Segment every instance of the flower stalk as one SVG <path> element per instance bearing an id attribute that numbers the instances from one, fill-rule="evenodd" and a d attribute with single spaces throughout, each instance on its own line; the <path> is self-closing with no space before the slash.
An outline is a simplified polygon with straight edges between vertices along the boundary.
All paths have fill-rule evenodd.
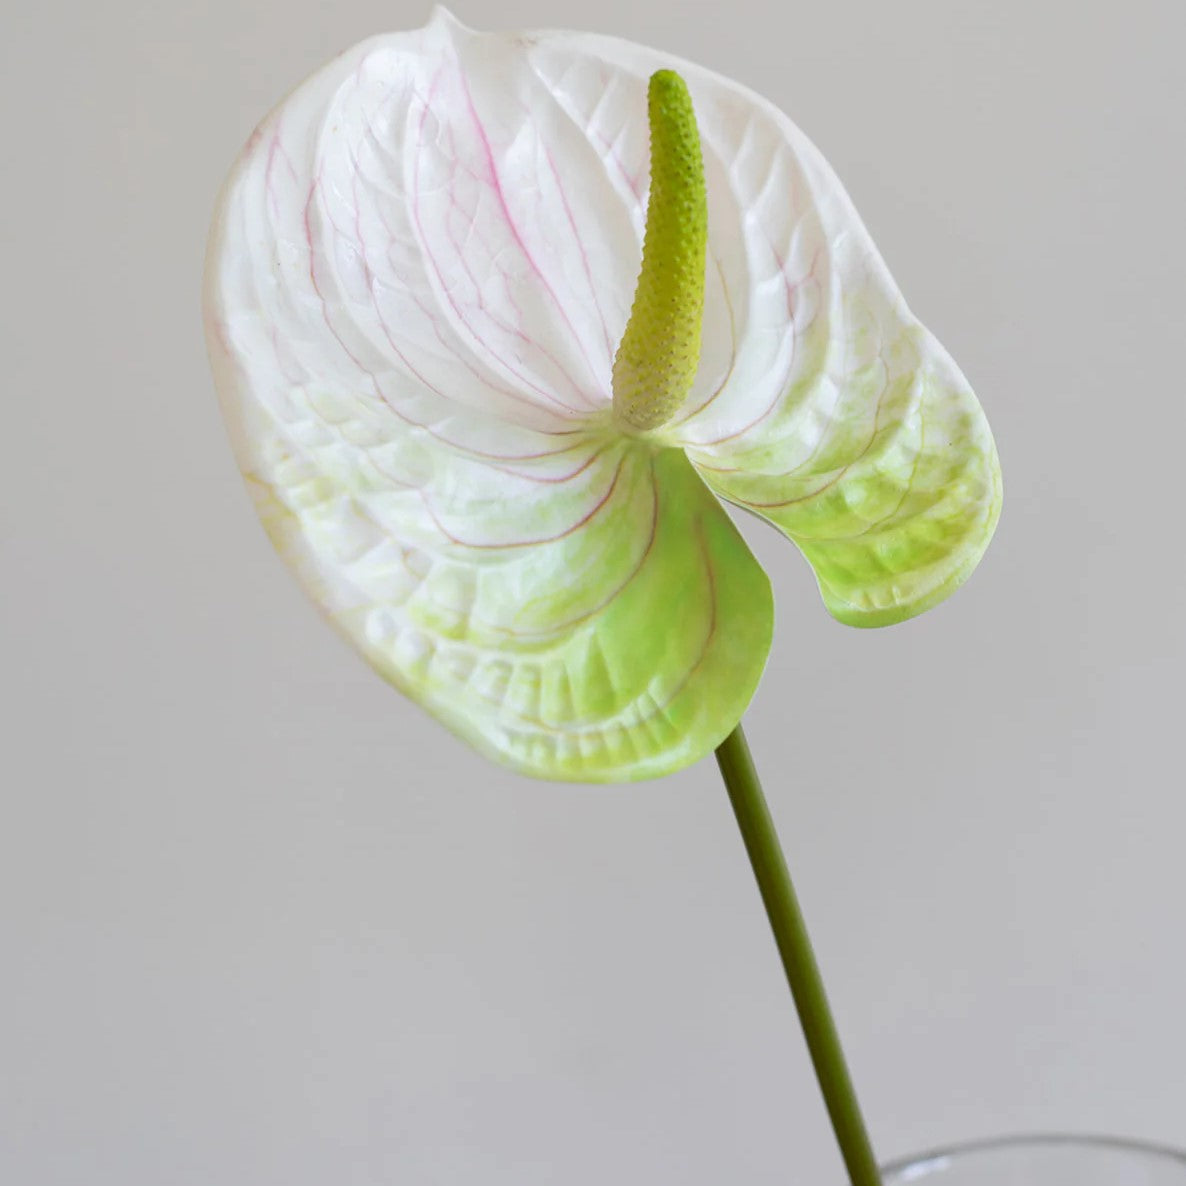
<path id="1" fill-rule="evenodd" d="M 845 1059 L 814 952 L 767 803 L 740 723 L 716 750 L 716 756 L 770 922 L 826 1106 L 852 1186 L 881 1186 L 880 1174 Z"/>

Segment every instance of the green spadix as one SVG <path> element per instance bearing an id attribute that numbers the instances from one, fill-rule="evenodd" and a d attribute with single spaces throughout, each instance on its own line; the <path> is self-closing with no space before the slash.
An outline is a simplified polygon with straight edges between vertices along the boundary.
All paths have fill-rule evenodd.
<path id="1" fill-rule="evenodd" d="M 649 79 L 648 100 L 651 153 L 651 183 L 641 270 L 628 323 L 613 366 L 613 416 L 628 429 L 644 432 L 665 424 L 683 403 L 695 379 L 700 353 L 707 239 L 707 200 L 700 141 L 690 95 L 682 78 L 672 70 L 659 70 Z"/>

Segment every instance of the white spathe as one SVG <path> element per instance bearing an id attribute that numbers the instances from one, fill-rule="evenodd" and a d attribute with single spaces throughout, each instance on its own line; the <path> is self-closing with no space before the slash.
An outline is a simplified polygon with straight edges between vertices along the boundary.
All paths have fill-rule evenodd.
<path id="1" fill-rule="evenodd" d="M 999 507 L 1000 479 L 990 432 L 970 388 L 939 344 L 912 318 L 842 187 L 817 151 L 782 113 L 738 84 L 659 52 L 605 37 L 571 33 L 477 34 L 439 8 L 425 29 L 376 37 L 342 54 L 292 93 L 254 133 L 227 182 L 211 234 L 204 299 L 212 364 L 240 463 L 274 543 L 330 618 L 384 676 L 489 755 L 533 775 L 598 781 L 657 776 L 703 756 L 735 725 L 755 689 L 769 644 L 772 611 L 767 581 L 710 492 L 757 512 L 788 534 L 813 563 L 827 607 L 845 622 L 875 625 L 907 618 L 942 599 L 969 574 L 989 540 Z M 675 68 L 689 85 L 702 137 L 710 222 L 702 359 L 695 385 L 681 413 L 643 441 L 623 434 L 611 416 L 611 368 L 637 282 L 648 182 L 647 79 L 658 68 Z"/>

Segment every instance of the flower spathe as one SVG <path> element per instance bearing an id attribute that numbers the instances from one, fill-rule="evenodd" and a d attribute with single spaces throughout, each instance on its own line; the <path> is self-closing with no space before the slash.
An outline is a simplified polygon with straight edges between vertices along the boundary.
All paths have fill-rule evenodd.
<path id="1" fill-rule="evenodd" d="M 529 775 L 589 782 L 657 777 L 703 757 L 735 727 L 755 690 L 770 645 L 773 609 L 768 582 L 718 498 L 755 512 L 786 533 L 813 565 L 827 609 L 850 625 L 884 625 L 924 611 L 955 589 L 974 568 L 996 525 L 1001 485 L 990 429 L 965 379 L 939 344 L 910 314 L 843 189 L 817 151 L 781 112 L 735 83 L 655 51 L 601 36 L 568 33 L 478 34 L 438 10 L 425 29 L 373 38 L 338 57 L 295 91 L 258 128 L 227 181 L 211 233 L 204 300 L 212 364 L 240 464 L 272 540 L 324 612 L 383 676 L 486 754 Z M 635 432 L 612 414 L 613 369 L 638 279 L 648 187 L 647 79 L 663 68 L 679 71 L 692 94 L 702 147 L 709 223 L 699 366 L 685 403 L 659 427 Z"/>

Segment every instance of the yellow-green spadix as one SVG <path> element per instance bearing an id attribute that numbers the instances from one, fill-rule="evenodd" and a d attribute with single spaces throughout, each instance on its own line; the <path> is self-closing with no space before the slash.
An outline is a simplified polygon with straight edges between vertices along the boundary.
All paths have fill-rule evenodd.
<path id="1" fill-rule="evenodd" d="M 648 89 L 651 189 L 648 203 L 641 272 L 630 317 L 616 355 L 613 370 L 613 410 L 620 423 L 636 430 L 651 430 L 667 422 L 683 403 L 693 384 L 699 362 L 707 243 L 707 200 L 699 137 L 690 96 L 682 78 L 672 70 L 661 70 L 652 75 Z"/>
<path id="2" fill-rule="evenodd" d="M 658 777 L 707 755 L 736 725 L 755 690 L 770 646 L 773 612 L 769 583 L 721 504 L 729 501 L 763 516 L 805 554 L 830 613 L 850 625 L 885 625 L 938 603 L 970 574 L 992 536 L 1001 484 L 991 433 L 966 380 L 936 340 L 911 315 L 834 173 L 788 117 L 740 85 L 659 52 L 610 38 L 574 33 L 476 34 L 439 10 L 425 29 L 376 37 L 331 61 L 267 116 L 239 157 L 221 195 L 209 242 L 204 303 L 211 362 L 237 456 L 270 538 L 322 610 L 382 676 L 489 757 L 536 777 L 597 782 Z M 808 629 L 808 607 L 784 605 L 783 629 Z"/>

